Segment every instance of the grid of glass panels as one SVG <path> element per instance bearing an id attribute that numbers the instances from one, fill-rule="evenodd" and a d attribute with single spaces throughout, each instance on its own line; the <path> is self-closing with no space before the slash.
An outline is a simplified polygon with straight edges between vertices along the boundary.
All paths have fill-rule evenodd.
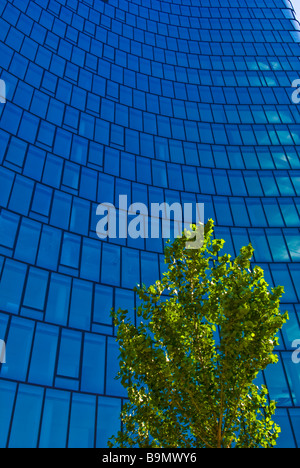
<path id="1" fill-rule="evenodd" d="M 132 290 L 136 282 L 150 284 L 163 273 L 163 241 L 159 239 L 119 239 L 100 241 L 96 234 L 96 206 L 104 201 L 118 205 L 119 194 L 126 194 L 129 202 L 194 202 L 205 203 L 205 219 L 214 218 L 217 237 L 225 238 L 227 251 L 235 256 L 242 245 L 252 242 L 255 249 L 255 262 L 263 267 L 270 284 L 284 284 L 283 308 L 290 310 L 290 320 L 280 335 L 279 363 L 266 371 L 261 377 L 278 403 L 277 419 L 282 427 L 279 447 L 300 447 L 300 366 L 292 361 L 293 341 L 300 338 L 300 244 L 299 237 L 300 195 L 300 107 L 292 102 L 292 83 L 300 75 L 299 48 L 300 29 L 288 0 L 84 0 L 0 0 L 0 77 L 6 84 L 7 100 L 0 108 L 0 336 L 7 344 L 7 363 L 0 368 L 0 447 L 105 447 L 108 438 L 120 428 L 119 413 L 127 394 L 115 378 L 118 352 L 110 311 L 111 307 L 126 307 L 132 314 L 137 300 Z"/>

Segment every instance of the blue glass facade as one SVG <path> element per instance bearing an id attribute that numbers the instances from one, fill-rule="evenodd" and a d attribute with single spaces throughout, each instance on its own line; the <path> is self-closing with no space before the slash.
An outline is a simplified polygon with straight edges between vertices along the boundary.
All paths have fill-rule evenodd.
<path id="1" fill-rule="evenodd" d="M 225 239 L 227 251 L 235 256 L 240 247 L 252 241 L 255 251 L 255 262 L 263 267 L 270 284 L 284 284 L 283 308 L 289 310 L 290 319 L 280 335 L 279 362 L 261 375 L 278 407 L 276 418 L 283 430 L 277 446 L 300 448 L 300 365 L 292 360 L 295 340 L 300 339 L 300 244 L 299 237 L 300 195 L 300 106 L 292 101 L 292 82 L 300 77 L 299 47 L 300 29 L 288 0 L 83 0 L 0 0 L 0 78 L 6 84 L 6 103 L 0 103 L 0 337 L 6 343 L 7 363 L 0 366 L 0 447 L 106 447 L 107 439 L 120 428 L 119 415 L 126 394 L 116 379 L 118 349 L 109 309 L 121 306 L 133 312 L 136 302 L 133 285 L 154 282 L 163 271 L 163 241 L 159 239 L 129 239 L 99 240 L 96 234 L 96 206 L 106 201 L 116 205 L 120 194 L 127 195 L 129 202 L 197 202 L 205 204 L 205 217 L 215 219 L 215 235 Z"/>

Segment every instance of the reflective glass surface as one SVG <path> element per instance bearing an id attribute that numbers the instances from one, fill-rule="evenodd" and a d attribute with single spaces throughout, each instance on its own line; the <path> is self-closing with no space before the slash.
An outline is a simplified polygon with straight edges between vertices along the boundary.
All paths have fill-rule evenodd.
<path id="1" fill-rule="evenodd" d="M 216 225 L 215 236 L 225 238 L 227 252 L 236 256 L 240 247 L 251 241 L 255 250 L 254 261 L 263 267 L 270 286 L 281 284 L 286 288 L 281 307 L 289 310 L 290 320 L 280 334 L 279 362 L 261 375 L 278 405 L 277 418 L 283 429 L 278 445 L 282 447 L 300 447 L 300 363 L 294 362 L 295 340 L 300 340 L 300 243 L 299 239 L 300 193 L 300 105 L 292 101 L 293 81 L 300 78 L 299 46 L 300 28 L 288 0 L 43 0 L 0 0 L 0 78 L 6 84 L 6 103 L 0 103 L 0 335 L 7 345 L 7 363 L 0 365 L 0 447 L 106 447 L 108 438 L 120 429 L 119 414 L 127 395 L 116 379 L 118 353 L 110 311 L 111 307 L 127 307 L 134 321 L 134 307 L 138 303 L 132 288 L 138 283 L 150 284 L 164 272 L 162 239 L 123 238 L 100 240 L 96 233 L 96 206 L 104 201 L 118 206 L 120 194 L 127 195 L 129 202 L 149 203 L 168 201 L 204 203 L 205 219 L 214 218 Z"/>

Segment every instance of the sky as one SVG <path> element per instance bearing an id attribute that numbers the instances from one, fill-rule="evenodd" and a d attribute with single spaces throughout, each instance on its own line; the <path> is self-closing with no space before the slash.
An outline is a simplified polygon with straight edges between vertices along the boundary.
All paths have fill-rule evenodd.
<path id="1" fill-rule="evenodd" d="M 300 22 L 300 0 L 291 0 L 291 1 L 293 5 L 297 15 L 297 18 Z"/>

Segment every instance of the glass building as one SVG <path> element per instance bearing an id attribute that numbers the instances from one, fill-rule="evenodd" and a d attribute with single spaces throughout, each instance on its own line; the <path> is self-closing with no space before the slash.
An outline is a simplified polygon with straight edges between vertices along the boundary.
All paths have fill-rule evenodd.
<path id="1" fill-rule="evenodd" d="M 126 395 L 119 382 L 114 379 L 118 366 L 118 347 L 110 313 L 111 306 L 126 308 L 132 313 L 137 301 L 132 286 L 142 282 L 150 285 L 164 271 L 162 239 L 98 239 L 96 232 L 98 203 L 108 202 L 117 205 L 120 194 L 127 195 L 129 202 L 180 202 L 205 203 L 205 218 L 215 219 L 215 236 L 226 240 L 226 250 L 233 255 L 251 241 L 255 249 L 255 262 L 263 267 L 269 284 L 285 286 L 282 308 L 289 310 L 290 319 L 280 335 L 279 362 L 261 375 L 278 407 L 276 418 L 282 429 L 278 447 L 300 448 L 300 365 L 298 361 L 300 277 L 299 217 L 300 213 L 300 106 L 293 83 L 300 78 L 299 45 L 300 29 L 289 0 L 37 0 L 0 0 L 0 78 L 3 82 L 0 109 L 0 337 L 6 344 L 6 360 L 0 366 L 0 447 L 106 447 L 108 438 L 120 428 L 119 414 Z"/>

